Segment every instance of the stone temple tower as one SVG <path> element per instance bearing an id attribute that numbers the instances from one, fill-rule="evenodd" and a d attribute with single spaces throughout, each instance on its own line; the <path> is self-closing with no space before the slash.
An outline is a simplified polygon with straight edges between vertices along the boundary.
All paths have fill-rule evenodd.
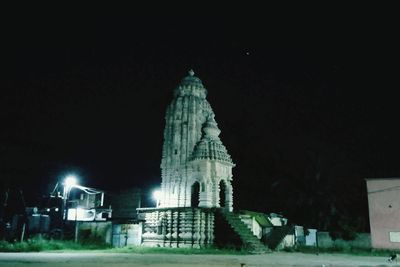
<path id="1" fill-rule="evenodd" d="M 164 137 L 161 166 L 162 176 L 160 208 L 185 207 L 221 207 L 229 211 L 233 210 L 232 169 L 235 165 L 219 137 L 220 131 L 216 122 L 214 113 L 209 103 L 206 99 L 207 91 L 198 77 L 194 76 L 194 72 L 190 70 L 188 76 L 184 77 L 174 91 L 173 99 L 166 111 Z"/>
<path id="2" fill-rule="evenodd" d="M 206 99 L 207 91 L 202 82 L 191 70 L 187 76 L 183 78 L 174 91 L 173 98 L 166 111 L 161 166 L 162 173 L 161 194 L 156 207 L 138 208 L 138 216 L 140 220 L 141 246 L 181 247 L 200 248 L 216 245 L 226 244 L 249 248 L 255 251 L 265 251 L 265 247 L 233 210 L 232 169 L 235 165 L 219 137 L 220 131 L 216 122 L 214 113 L 209 103 Z"/>

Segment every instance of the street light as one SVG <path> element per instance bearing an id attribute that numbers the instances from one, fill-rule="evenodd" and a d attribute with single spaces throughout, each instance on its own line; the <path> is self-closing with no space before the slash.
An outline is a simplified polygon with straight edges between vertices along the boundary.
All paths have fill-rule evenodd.
<path id="1" fill-rule="evenodd" d="M 77 184 L 77 179 L 75 175 L 69 175 L 65 178 L 64 185 L 71 188 L 72 187 Z"/>
<path id="2" fill-rule="evenodd" d="M 75 175 L 68 175 L 65 179 L 63 184 L 64 188 L 63 189 L 63 206 L 62 210 L 63 214 L 63 220 L 64 222 L 67 218 L 67 202 L 69 195 L 70 191 L 73 187 L 77 185 L 77 179 Z"/>
<path id="3" fill-rule="evenodd" d="M 154 200 L 156 201 L 156 207 L 158 207 L 160 203 L 161 195 L 161 191 L 159 190 L 155 190 L 152 195 Z"/>

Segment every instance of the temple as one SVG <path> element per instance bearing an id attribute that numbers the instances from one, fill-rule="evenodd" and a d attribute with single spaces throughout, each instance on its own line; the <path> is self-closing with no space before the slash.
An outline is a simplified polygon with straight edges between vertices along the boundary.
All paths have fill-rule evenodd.
<path id="1" fill-rule="evenodd" d="M 167 109 L 165 119 L 164 141 L 163 148 L 161 166 L 162 173 L 161 196 L 159 207 L 220 207 L 232 211 L 233 207 L 232 186 L 232 169 L 235 165 L 219 137 L 220 131 L 216 122 L 214 113 L 206 98 L 207 92 L 200 79 L 194 75 L 193 69 L 188 76 L 182 79 L 180 83 L 176 88 L 173 95 L 173 99 Z"/>
<path id="2" fill-rule="evenodd" d="M 211 246 L 223 246 L 227 244 L 249 248 L 253 251 L 265 251 L 266 248 L 233 210 L 232 169 L 235 165 L 219 137 L 221 132 L 215 119 L 215 115 L 210 104 L 206 99 L 207 91 L 200 79 L 190 70 L 188 75 L 182 79 L 173 92 L 173 98 L 166 111 L 164 135 L 161 164 L 161 195 L 156 207 L 150 208 L 138 208 L 139 216 L 142 221 L 141 246 L 182 247 L 201 248 Z"/>

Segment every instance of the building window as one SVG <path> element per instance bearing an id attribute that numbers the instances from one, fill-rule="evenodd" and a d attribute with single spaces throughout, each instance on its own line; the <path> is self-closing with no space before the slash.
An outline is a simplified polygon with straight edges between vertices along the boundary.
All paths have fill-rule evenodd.
<path id="1" fill-rule="evenodd" d="M 394 242 L 399 243 L 400 241 L 400 232 L 389 232 L 389 238 L 390 242 Z"/>
<path id="2" fill-rule="evenodd" d="M 174 152 L 175 155 L 177 155 L 177 149 L 175 149 Z"/>

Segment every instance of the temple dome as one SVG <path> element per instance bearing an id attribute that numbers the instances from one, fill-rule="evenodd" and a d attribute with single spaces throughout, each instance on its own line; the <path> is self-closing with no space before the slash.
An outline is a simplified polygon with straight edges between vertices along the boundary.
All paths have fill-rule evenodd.
<path id="1" fill-rule="evenodd" d="M 204 87 L 201 80 L 198 77 L 194 76 L 194 72 L 192 69 L 188 72 L 188 76 L 184 77 L 181 81 L 180 85 L 189 85 L 201 87 Z"/>
<path id="2" fill-rule="evenodd" d="M 202 129 L 206 137 L 210 139 L 218 139 L 218 137 L 221 131 L 220 130 L 217 125 L 216 120 L 215 122 L 214 115 L 207 120 Z"/>
<path id="3" fill-rule="evenodd" d="M 194 76 L 194 71 L 190 70 L 187 76 L 182 79 L 180 83 L 177 87 L 174 92 L 174 96 L 176 97 L 181 96 L 190 96 L 190 95 L 199 97 L 203 99 L 205 99 L 207 94 L 207 91 L 203 85 L 201 80 L 198 77 Z"/>
<path id="4" fill-rule="evenodd" d="M 210 160 L 214 160 L 227 163 L 233 165 L 234 165 L 232 161 L 231 157 L 228 153 L 226 147 L 222 143 L 218 136 L 221 132 L 217 125 L 215 121 L 214 116 L 209 117 L 203 127 L 203 135 L 201 140 L 197 143 L 195 147 L 192 155 L 191 160 L 205 159 Z"/>

